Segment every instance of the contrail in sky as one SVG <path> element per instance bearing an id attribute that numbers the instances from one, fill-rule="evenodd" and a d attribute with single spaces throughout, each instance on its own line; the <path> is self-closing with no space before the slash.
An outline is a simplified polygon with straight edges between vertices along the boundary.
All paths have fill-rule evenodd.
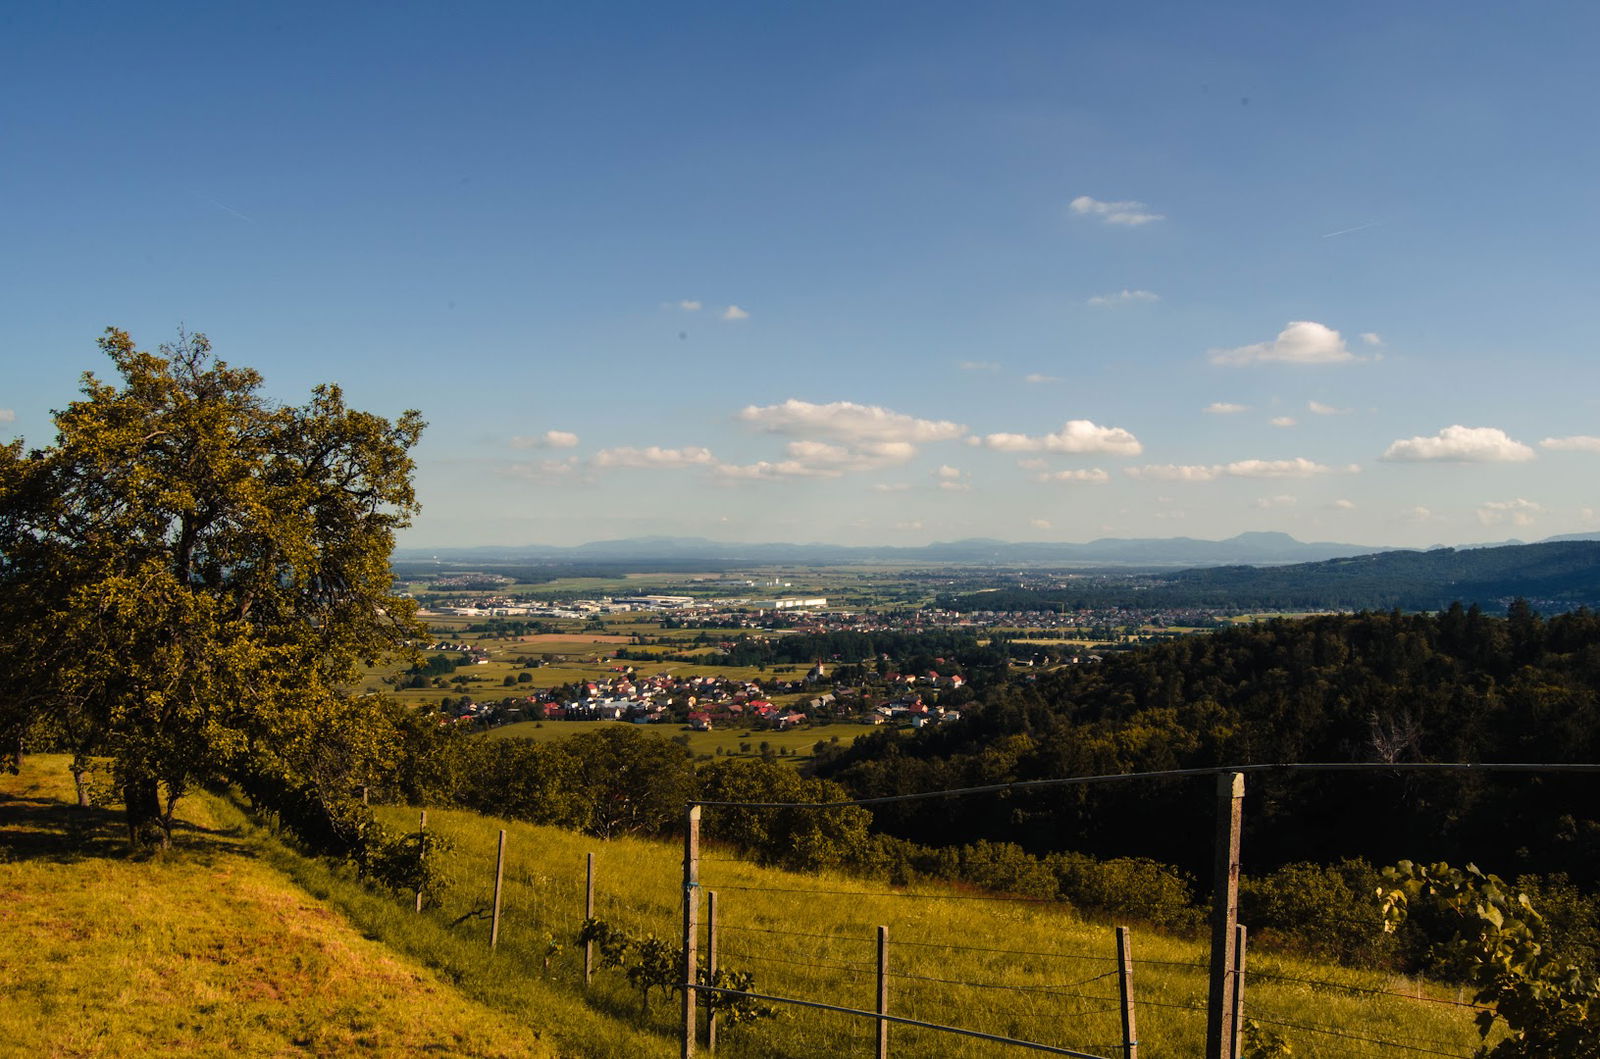
<path id="1" fill-rule="evenodd" d="M 253 218 L 213 198 L 208 200 L 215 206 L 249 223 L 256 223 Z"/>
<path id="2" fill-rule="evenodd" d="M 1361 231 L 1375 226 L 1381 222 L 1369 222 L 1358 226 L 1324 234 L 1321 238 L 1330 238 Z"/>

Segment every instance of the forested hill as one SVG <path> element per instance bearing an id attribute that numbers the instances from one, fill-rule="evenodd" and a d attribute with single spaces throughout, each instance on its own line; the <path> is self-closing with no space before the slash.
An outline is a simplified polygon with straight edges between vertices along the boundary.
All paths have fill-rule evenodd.
<path id="1" fill-rule="evenodd" d="M 1550 608 L 1600 604 L 1600 541 L 1565 541 L 1464 550 L 1398 551 L 1266 568 L 1238 566 L 1204 568 L 1139 578 L 1134 586 L 1139 604 L 1150 607 L 1223 607 L 1286 610 L 1378 609 L 1437 610 L 1456 600 L 1499 611 L 1510 598 L 1523 597 Z M 1077 607 L 1129 602 L 1129 585 L 1122 583 L 1043 591 L 1013 589 L 965 594 L 942 599 L 941 604 L 956 610 L 1069 610 Z"/>
<path id="2" fill-rule="evenodd" d="M 1293 761 L 1433 761 L 1600 762 L 1600 615 L 1583 609 L 1544 620 L 1520 604 L 1504 620 L 1456 606 L 1440 614 L 1369 613 L 1266 622 L 1154 645 L 992 689 L 959 723 L 911 735 L 877 732 L 818 768 L 862 797 L 1044 778 Z M 1290 861 L 1362 856 L 1384 864 L 1400 858 L 1474 860 L 1490 871 L 1563 870 L 1592 883 L 1600 879 L 1600 775 L 1546 777 L 1465 775 L 1264 773 L 1250 776 L 1245 847 L 1255 868 Z M 879 827 L 931 844 L 1010 839 L 1030 848 L 1155 857 L 1205 874 L 1214 816 L 1210 783 L 1184 780 L 1063 788 L 1025 796 L 924 801 L 877 807 Z"/>

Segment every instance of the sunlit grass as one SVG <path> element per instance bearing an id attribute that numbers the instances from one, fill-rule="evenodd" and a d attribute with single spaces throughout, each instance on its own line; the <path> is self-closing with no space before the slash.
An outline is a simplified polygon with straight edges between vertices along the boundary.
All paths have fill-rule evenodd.
<path id="1" fill-rule="evenodd" d="M 29 757 L 21 776 L 0 776 L 0 926 L 5 952 L 0 969 L 0 1049 L 10 1055 L 101 1056 L 145 1055 L 432 1054 L 463 1056 L 545 1056 L 553 1054 L 516 1021 L 460 994 L 449 982 L 356 931 L 330 906 L 294 886 L 239 829 L 236 815 L 200 796 L 182 802 L 178 849 L 149 859 L 131 860 L 124 851 L 119 813 L 70 806 L 71 786 L 63 757 Z"/>
<path id="2" fill-rule="evenodd" d="M 757 973 L 757 990 L 862 1009 L 873 1006 L 876 927 L 890 927 L 892 1013 L 1111 1056 L 1121 1041 L 1112 924 L 1090 923 L 1058 904 L 985 899 L 983 894 L 924 884 L 909 893 L 843 876 L 791 874 L 760 868 L 716 848 L 708 830 L 701 877 L 703 890 L 718 892 L 722 964 Z M 491 907 L 497 828 L 508 832 L 501 953 L 578 991 L 580 950 L 570 944 L 581 918 L 585 853 L 597 853 L 597 915 L 628 930 L 677 939 L 680 928 L 681 845 L 628 839 L 605 842 L 549 828 L 495 821 L 466 812 L 431 810 L 428 826 L 456 843 L 453 862 L 461 883 L 433 916 L 487 942 L 488 920 L 462 917 Z M 1478 1043 L 1469 1008 L 1454 1005 L 1457 991 L 1282 957 L 1257 948 L 1249 954 L 1248 1015 L 1332 1032 L 1277 1026 L 1293 1043 L 1296 1056 L 1322 1059 L 1408 1054 L 1361 1038 L 1419 1046 L 1446 1054 L 1469 1056 Z M 1155 1059 L 1194 1056 L 1204 1049 L 1207 945 L 1134 926 L 1133 943 L 1140 1054 Z M 792 1008 L 779 1020 L 724 1031 L 717 1054 L 740 1057 L 857 1054 L 870 1051 L 871 1023 L 847 1016 Z M 921 1029 L 894 1027 L 896 1056 L 971 1057 L 1019 1054 L 1000 1046 Z M 597 974 L 593 1001 L 606 1010 L 629 1011 L 638 1001 L 614 971 Z M 666 1042 L 675 1032 L 675 1006 L 658 1002 L 646 1023 Z M 394 827 L 415 828 L 415 809 L 385 808 L 379 812 Z M 1310 980 L 1324 985 L 1278 980 L 1267 976 Z"/>

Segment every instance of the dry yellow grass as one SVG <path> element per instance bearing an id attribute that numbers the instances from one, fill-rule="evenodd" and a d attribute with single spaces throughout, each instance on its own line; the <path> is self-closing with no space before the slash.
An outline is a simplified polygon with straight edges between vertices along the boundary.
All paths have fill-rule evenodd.
<path id="1" fill-rule="evenodd" d="M 243 838 L 223 830 L 204 799 L 192 798 L 182 805 L 182 844 L 170 854 L 142 861 L 124 855 L 115 813 L 72 808 L 64 758 L 34 757 L 19 776 L 0 776 L 0 947 L 0 1039 L 7 1054 L 52 1056 L 189 1055 L 322 1055 L 548 1056 L 555 1054 L 509 1017 L 465 997 L 434 973 L 363 936 L 327 904 L 314 899 L 256 856 Z"/>

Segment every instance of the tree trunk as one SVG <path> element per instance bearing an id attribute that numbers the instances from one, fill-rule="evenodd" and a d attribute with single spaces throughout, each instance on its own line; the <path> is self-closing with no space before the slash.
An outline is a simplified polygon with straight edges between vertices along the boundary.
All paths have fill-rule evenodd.
<path id="1" fill-rule="evenodd" d="M 124 800 L 130 845 L 137 851 L 168 848 L 171 844 L 167 821 L 163 816 L 158 783 L 153 777 L 129 777 L 124 784 Z"/>
<path id="2" fill-rule="evenodd" d="M 86 779 L 86 769 L 74 762 L 70 769 L 75 784 L 77 803 L 78 808 L 89 808 L 91 804 L 88 785 Z"/>

